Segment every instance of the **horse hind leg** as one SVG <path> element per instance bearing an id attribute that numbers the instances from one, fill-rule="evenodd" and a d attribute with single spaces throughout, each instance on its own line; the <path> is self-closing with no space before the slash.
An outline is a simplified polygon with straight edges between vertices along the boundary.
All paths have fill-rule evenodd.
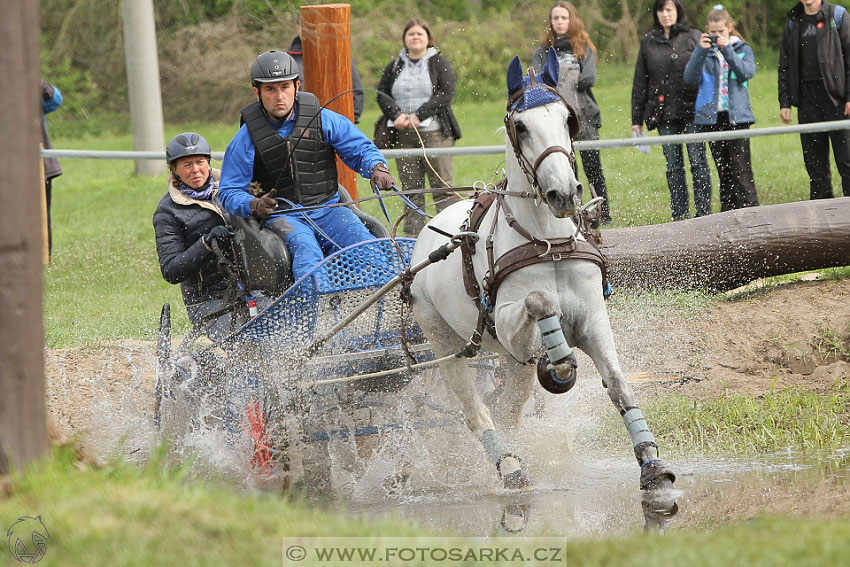
<path id="1" fill-rule="evenodd" d="M 472 432 L 481 442 L 488 456 L 494 464 L 505 488 L 516 489 L 528 486 L 530 482 L 528 475 L 519 457 L 514 453 L 496 430 L 488 408 L 483 402 L 476 387 L 476 382 L 466 359 L 454 358 L 440 364 L 440 370 L 445 382 L 462 403 L 466 424 Z"/>
<path id="2" fill-rule="evenodd" d="M 440 363 L 439 369 L 445 383 L 462 404 L 466 424 L 476 438 L 480 440 L 488 456 L 494 464 L 506 488 L 522 488 L 530 484 L 527 473 L 521 461 L 505 442 L 495 429 L 489 410 L 482 400 L 478 390 L 475 375 L 465 358 L 453 357 Z M 428 337 L 435 355 L 441 357 L 458 352 L 465 345 L 454 332 L 431 307 L 422 302 L 418 305 L 414 305 L 416 317 Z"/>

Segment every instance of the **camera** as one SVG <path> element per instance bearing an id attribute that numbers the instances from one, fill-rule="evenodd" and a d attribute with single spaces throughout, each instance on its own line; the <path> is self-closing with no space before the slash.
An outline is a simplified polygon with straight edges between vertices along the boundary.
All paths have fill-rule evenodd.
<path id="1" fill-rule="evenodd" d="M 709 35 L 708 37 L 710 41 L 710 43 L 712 47 L 716 47 L 717 45 L 718 35 Z"/>

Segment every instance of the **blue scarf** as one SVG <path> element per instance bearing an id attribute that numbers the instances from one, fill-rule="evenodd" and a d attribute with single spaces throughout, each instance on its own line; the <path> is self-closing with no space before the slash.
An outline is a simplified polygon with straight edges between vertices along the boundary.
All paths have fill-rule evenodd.
<path id="1" fill-rule="evenodd" d="M 216 188 L 216 183 L 211 174 L 210 175 L 204 185 L 197 189 L 191 187 L 182 182 L 179 178 L 175 177 L 178 181 L 178 188 L 182 194 L 194 199 L 205 201 L 210 201 Z"/>

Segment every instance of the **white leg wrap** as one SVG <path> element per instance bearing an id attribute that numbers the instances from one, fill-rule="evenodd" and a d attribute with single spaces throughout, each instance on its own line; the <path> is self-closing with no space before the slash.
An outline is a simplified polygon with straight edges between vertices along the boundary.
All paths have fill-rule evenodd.
<path id="1" fill-rule="evenodd" d="M 540 329 L 549 360 L 553 364 L 558 364 L 571 355 L 573 351 L 568 344 L 566 340 L 557 315 L 553 315 L 540 319 L 537 323 L 539 329 Z"/>
<path id="2" fill-rule="evenodd" d="M 499 463 L 504 456 L 512 453 L 507 445 L 496 431 L 492 429 L 487 429 L 482 435 L 481 441 L 488 455 L 494 463 Z"/>
<path id="3" fill-rule="evenodd" d="M 653 435 L 650 431 L 642 413 L 639 408 L 634 408 L 629 410 L 623 415 L 623 419 L 632 440 L 634 446 L 636 447 L 642 443 L 650 443 L 655 444 L 655 440 Z"/>

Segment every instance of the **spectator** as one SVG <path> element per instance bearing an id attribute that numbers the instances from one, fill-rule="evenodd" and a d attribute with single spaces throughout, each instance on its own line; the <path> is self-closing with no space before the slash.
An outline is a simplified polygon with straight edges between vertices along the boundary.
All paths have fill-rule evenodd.
<path id="1" fill-rule="evenodd" d="M 40 80 L 42 118 L 41 122 L 42 144 L 45 149 L 53 148 L 48 132 L 45 115 L 54 111 L 61 105 L 63 99 L 60 90 L 48 82 Z M 43 159 L 48 236 L 48 254 L 52 254 L 52 231 L 50 214 L 52 193 L 52 179 L 62 174 L 61 166 L 56 158 L 49 157 Z"/>
<path id="2" fill-rule="evenodd" d="M 354 123 L 358 124 L 363 111 L 364 101 L 364 93 L 362 89 L 362 84 L 355 64 L 352 57 L 351 67 L 354 111 Z M 293 40 L 287 53 L 296 61 L 299 71 L 299 76 L 302 82 L 301 89 L 306 89 L 306 83 L 304 83 L 303 60 L 303 54 L 301 36 L 301 19 L 299 14 L 296 24 L 296 36 Z"/>
<path id="3" fill-rule="evenodd" d="M 800 124 L 846 119 L 850 114 L 850 92 L 847 87 L 850 81 L 850 25 L 844 8 L 821 0 L 801 0 L 788 13 L 788 23 L 785 27 L 781 44 L 778 74 L 778 90 L 781 120 L 786 124 L 791 122 L 791 106 L 798 107 L 798 120 Z M 834 158 L 841 178 L 844 196 L 850 196 L 850 131 L 844 129 L 827 132 L 807 133 L 800 134 L 804 161 L 810 180 L 810 199 L 833 198 L 829 158 L 829 145 L 831 140 Z"/>
<path id="4" fill-rule="evenodd" d="M 749 99 L 748 82 L 756 73 L 756 65 L 752 48 L 741 38 L 728 11 L 721 5 L 717 5 L 707 14 L 707 33 L 702 34 L 699 45 L 694 51 L 686 67 L 684 74 L 685 81 L 699 86 L 695 107 L 695 122 L 702 131 L 715 131 L 748 129 L 755 120 Z M 758 205 L 758 199 L 751 162 L 750 142 L 748 138 L 730 140 L 712 141 L 709 146 L 715 161 L 719 178 L 719 194 L 722 211 Z"/>
<path id="5" fill-rule="evenodd" d="M 579 119 L 580 130 L 576 140 L 598 140 L 601 123 L 600 109 L 591 90 L 596 80 L 596 49 L 589 37 L 573 4 L 563 0 L 558 0 L 550 10 L 548 28 L 540 46 L 534 53 L 532 64 L 537 73 L 542 72 L 549 46 L 556 48 L 560 66 L 559 79 L 557 89 L 575 111 Z M 606 183 L 602 168 L 599 150 L 585 150 L 579 152 L 586 177 L 597 195 L 604 198 L 601 208 L 603 223 L 607 224 L 611 222 Z"/>
<path id="6" fill-rule="evenodd" d="M 649 130 L 657 128 L 660 135 L 695 133 L 697 129 L 693 121 L 696 91 L 684 83 L 684 70 L 692 53 L 699 43 L 701 34 L 689 24 L 681 0 L 655 0 L 653 8 L 654 28 L 642 38 L 634 76 L 632 95 L 632 129 L 637 134 L 641 134 L 643 122 Z M 676 220 L 689 218 L 689 198 L 684 166 L 682 144 L 664 144 L 662 148 L 666 159 L 668 184 L 671 196 L 672 218 Z M 694 202 L 697 216 L 711 214 L 711 180 L 704 142 L 686 144 L 694 187 Z"/>
<path id="7" fill-rule="evenodd" d="M 306 91 L 300 91 L 299 69 L 293 58 L 285 52 L 273 50 L 260 54 L 252 64 L 250 74 L 254 92 L 258 100 L 242 109 L 243 124 L 227 147 L 222 170 L 220 199 L 229 213 L 247 218 L 253 215 L 266 222 L 266 226 L 282 238 L 292 257 L 292 270 L 296 280 L 308 274 L 324 257 L 324 253 L 374 238 L 352 210 L 347 207 L 319 208 L 301 211 L 305 206 L 330 205 L 339 202 L 336 162 L 337 155 L 351 168 L 370 180 L 374 188 L 391 189 L 394 180 L 381 153 L 367 137 L 344 116 L 327 109 L 321 109 L 317 97 Z M 252 183 L 258 184 L 263 194 L 256 197 L 249 192 Z"/>
<path id="8" fill-rule="evenodd" d="M 223 250 L 232 253 L 226 215 L 218 201 L 217 173 L 210 168 L 211 150 L 207 141 L 197 133 L 185 132 L 174 137 L 167 146 L 166 157 L 171 174 L 168 180 L 166 193 L 159 203 L 153 216 L 157 251 L 163 278 L 170 283 L 181 285 L 182 296 L 190 320 L 196 327 L 203 326 L 207 335 L 215 341 L 225 337 L 235 328 L 232 310 L 213 318 L 212 315 L 226 308 L 223 298 L 228 289 L 228 283 L 217 269 L 217 258 L 212 250 L 212 242 L 216 239 Z"/>
<path id="9" fill-rule="evenodd" d="M 451 107 L 456 81 L 455 74 L 448 60 L 436 49 L 431 29 L 424 20 L 416 18 L 407 22 L 402 33 L 403 46 L 398 56 L 385 67 L 379 83 L 377 101 L 383 113 L 382 118 L 392 130 L 395 147 L 404 148 L 436 147 L 451 147 L 462 135 Z M 424 189 L 426 174 L 432 190 L 449 187 L 453 184 L 453 159 L 449 156 L 435 157 L 405 157 L 396 160 L 403 189 Z M 425 217 L 408 209 L 404 225 L 404 235 L 416 236 L 425 225 Z M 443 191 L 433 191 L 437 212 L 446 207 L 453 200 Z M 420 210 L 425 208 L 425 194 L 410 195 L 411 200 Z"/>

